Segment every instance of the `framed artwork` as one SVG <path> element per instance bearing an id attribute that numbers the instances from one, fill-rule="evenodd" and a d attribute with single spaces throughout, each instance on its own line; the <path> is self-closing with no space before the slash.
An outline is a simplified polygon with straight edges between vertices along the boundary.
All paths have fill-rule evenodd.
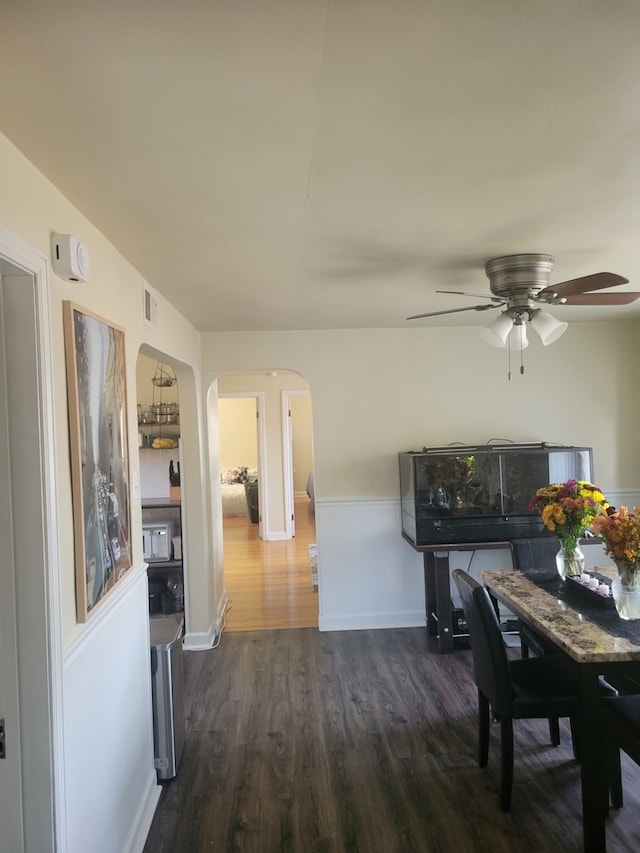
<path id="1" fill-rule="evenodd" d="M 84 623 L 99 604 L 109 595 L 131 566 L 129 471 L 127 432 L 126 382 L 124 330 L 66 300 L 63 307 L 69 419 L 75 556 L 77 620 Z"/>

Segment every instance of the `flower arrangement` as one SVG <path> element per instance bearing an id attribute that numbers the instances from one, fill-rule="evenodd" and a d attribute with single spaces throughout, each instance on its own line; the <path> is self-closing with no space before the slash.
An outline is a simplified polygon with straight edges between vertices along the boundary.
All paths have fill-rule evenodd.
<path id="1" fill-rule="evenodd" d="M 588 481 L 570 479 L 563 483 L 553 483 L 537 490 L 529 504 L 529 510 L 538 510 L 546 528 L 557 535 L 566 551 L 572 551 L 577 547 L 579 539 L 587 534 L 596 518 L 604 517 L 609 505 L 599 488 Z"/>
<path id="2" fill-rule="evenodd" d="M 640 508 L 635 508 L 630 511 L 624 505 L 617 511 L 611 508 L 607 514 L 593 519 L 592 529 L 595 534 L 601 536 L 604 542 L 604 550 L 616 563 L 619 574 L 625 576 L 625 582 L 635 583 L 640 576 Z"/>

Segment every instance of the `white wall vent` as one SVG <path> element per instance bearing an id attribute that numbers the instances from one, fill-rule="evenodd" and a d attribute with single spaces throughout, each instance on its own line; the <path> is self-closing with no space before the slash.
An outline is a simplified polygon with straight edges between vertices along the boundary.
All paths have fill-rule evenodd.
<path id="1" fill-rule="evenodd" d="M 149 285 L 143 282 L 143 318 L 146 325 L 151 327 L 155 327 L 157 323 L 157 300 Z"/>

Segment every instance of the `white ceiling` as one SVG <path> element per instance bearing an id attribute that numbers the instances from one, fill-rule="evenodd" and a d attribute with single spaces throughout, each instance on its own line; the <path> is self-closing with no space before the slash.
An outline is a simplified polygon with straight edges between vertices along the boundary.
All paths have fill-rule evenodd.
<path id="1" fill-rule="evenodd" d="M 557 258 L 552 283 L 599 271 L 619 272 L 631 280 L 623 289 L 640 290 L 640 4 L 635 0 L 345 0 L 43 0 L 2 0 L 0 7 L 0 107 L 3 133 L 102 231 L 143 276 L 201 330 L 252 330 L 486 324 L 493 314 L 470 312 L 407 323 L 408 314 L 474 305 L 476 299 L 434 293 L 439 288 L 489 293 L 483 262 L 502 253 L 544 252 Z M 639 302 L 623 308 L 557 308 L 552 311 L 566 321 L 640 317 Z"/>

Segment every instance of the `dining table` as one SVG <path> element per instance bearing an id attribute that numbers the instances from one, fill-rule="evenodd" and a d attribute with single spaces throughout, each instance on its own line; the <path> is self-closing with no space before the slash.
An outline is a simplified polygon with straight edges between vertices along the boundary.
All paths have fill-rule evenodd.
<path id="1" fill-rule="evenodd" d="M 593 569 L 592 576 L 599 576 L 600 590 L 596 591 L 571 578 L 562 579 L 555 570 L 533 568 L 526 571 L 486 571 L 479 574 L 497 608 L 501 604 L 521 621 L 549 641 L 576 666 L 582 705 L 582 713 L 578 723 L 582 798 L 583 848 L 586 853 L 601 853 L 606 850 L 606 820 L 608 812 L 608 776 L 604 734 L 599 713 L 601 676 L 615 687 L 635 685 L 640 693 L 640 620 L 624 620 L 618 615 L 613 599 L 603 593 L 617 571 L 614 564 Z"/>

